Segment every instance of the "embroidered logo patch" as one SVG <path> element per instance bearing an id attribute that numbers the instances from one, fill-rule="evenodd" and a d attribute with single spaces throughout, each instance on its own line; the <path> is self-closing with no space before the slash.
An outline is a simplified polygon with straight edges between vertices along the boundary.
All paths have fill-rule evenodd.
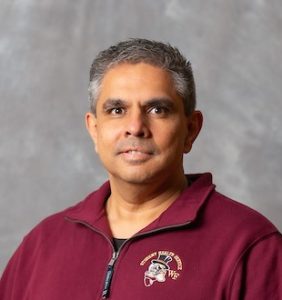
<path id="1" fill-rule="evenodd" d="M 165 282 L 169 278 L 175 280 L 180 276 L 180 272 L 183 266 L 180 257 L 173 252 L 169 251 L 157 251 L 148 255 L 141 261 L 140 266 L 148 265 L 148 267 L 144 274 L 144 286 L 148 287 L 152 286 L 156 281 L 161 283 Z"/>

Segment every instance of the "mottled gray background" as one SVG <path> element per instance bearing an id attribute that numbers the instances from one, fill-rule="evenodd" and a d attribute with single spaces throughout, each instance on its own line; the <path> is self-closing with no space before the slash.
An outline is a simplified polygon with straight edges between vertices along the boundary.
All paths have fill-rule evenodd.
<path id="1" fill-rule="evenodd" d="M 0 0 L 0 93 L 1 98 L 0 125 L 0 272 L 25 234 L 44 217 L 78 201 L 104 181 L 106 175 L 93 152 L 93 147 L 84 128 L 84 113 L 88 109 L 87 96 L 88 72 L 90 63 L 97 52 L 117 41 L 131 37 L 146 37 L 169 42 L 179 47 L 185 55 L 191 59 L 194 68 L 198 91 L 198 107 L 203 111 L 205 118 L 204 128 L 191 154 L 186 158 L 185 167 L 188 172 L 212 171 L 218 190 L 253 207 L 263 213 L 282 230 L 282 184 L 281 180 L 282 170 L 281 94 L 282 62 L 282 0 L 212 0 L 208 1 L 194 0 L 142 0 L 79 0 Z"/>

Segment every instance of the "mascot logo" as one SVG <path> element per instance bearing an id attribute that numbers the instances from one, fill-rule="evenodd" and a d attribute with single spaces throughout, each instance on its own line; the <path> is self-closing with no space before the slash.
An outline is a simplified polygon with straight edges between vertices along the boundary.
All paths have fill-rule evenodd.
<path id="1" fill-rule="evenodd" d="M 182 270 L 182 262 L 178 255 L 172 252 L 168 251 L 157 251 L 159 252 L 154 252 L 147 256 L 140 264 L 140 266 L 144 266 L 151 258 L 150 264 L 144 274 L 144 284 L 147 288 L 151 286 L 156 282 L 163 283 L 169 278 L 176 280 L 181 273 L 177 272 Z M 175 265 L 176 271 L 174 268 Z"/>

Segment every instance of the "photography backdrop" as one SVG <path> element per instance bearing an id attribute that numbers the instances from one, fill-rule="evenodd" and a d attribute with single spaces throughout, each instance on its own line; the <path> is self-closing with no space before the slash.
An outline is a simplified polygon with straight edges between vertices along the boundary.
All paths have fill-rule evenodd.
<path id="1" fill-rule="evenodd" d="M 185 170 L 192 173 L 207 171 L 212 172 L 219 191 L 256 209 L 268 217 L 282 230 L 282 159 L 281 100 L 282 72 L 282 2 L 278 0 L 210 0 L 157 0 L 118 0 L 0 0 L 0 138 L 0 272 L 24 236 L 43 218 L 79 201 L 96 188 L 106 179 L 106 174 L 94 153 L 93 146 L 84 127 L 84 114 L 88 109 L 87 89 L 89 67 L 97 52 L 121 40 L 133 37 L 141 37 L 164 41 L 176 46 L 191 60 L 197 85 L 198 107 L 203 112 L 205 120 L 202 132 L 195 144 L 192 153 L 185 158 Z"/>

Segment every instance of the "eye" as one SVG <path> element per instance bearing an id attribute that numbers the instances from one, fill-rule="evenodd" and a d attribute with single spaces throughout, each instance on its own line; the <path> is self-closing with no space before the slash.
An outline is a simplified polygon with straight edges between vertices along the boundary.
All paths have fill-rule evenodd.
<path id="1" fill-rule="evenodd" d="M 156 115 L 165 115 L 169 113 L 169 109 L 167 107 L 163 106 L 155 106 L 153 107 L 152 107 L 149 109 L 149 113 Z"/>
<path id="2" fill-rule="evenodd" d="M 111 112 L 113 114 L 120 114 L 124 113 L 124 109 L 120 107 L 116 108 L 113 108 Z"/>
<path id="3" fill-rule="evenodd" d="M 121 107 L 115 107 L 113 108 L 109 108 L 106 110 L 107 114 L 114 115 L 121 115 L 125 113 L 125 109 Z"/>

